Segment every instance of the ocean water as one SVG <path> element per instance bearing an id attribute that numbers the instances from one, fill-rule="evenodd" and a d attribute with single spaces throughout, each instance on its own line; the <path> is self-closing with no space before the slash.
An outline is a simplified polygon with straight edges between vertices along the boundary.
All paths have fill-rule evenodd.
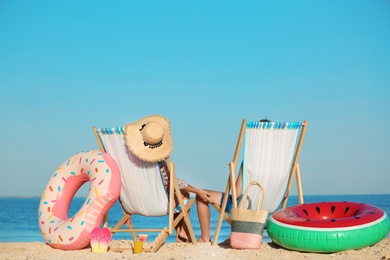
<path id="1" fill-rule="evenodd" d="M 40 197 L 24 198 L 11 198 L 0 198 L 0 242 L 35 242 L 33 241 L 45 242 L 39 231 L 38 220 L 38 212 Z M 305 203 L 331 201 L 348 201 L 366 203 L 382 208 L 390 217 L 390 194 L 384 195 L 348 195 L 314 196 L 304 196 Z M 139 228 L 149 228 L 167 226 L 167 217 L 143 217 L 135 215 L 133 218 L 134 225 Z M 122 211 L 118 202 L 110 209 L 109 216 L 109 223 L 112 225 L 122 217 Z M 74 198 L 69 209 L 69 217 L 73 216 L 80 208 L 84 202 L 85 198 Z M 196 211 L 196 204 L 191 209 L 191 220 L 197 239 L 200 234 L 200 229 Z M 224 221 L 220 232 L 219 241 L 220 242 L 227 238 L 230 233 L 230 225 Z M 218 214 L 211 206 L 211 235 L 213 236 L 218 218 Z M 116 233 L 112 239 L 132 239 L 129 233 Z M 297 197 L 292 195 L 289 199 L 288 206 L 297 204 Z M 175 242 L 175 235 L 173 234 L 168 237 L 167 242 Z M 265 242 L 271 242 L 265 230 L 263 240 Z M 152 241 L 157 234 L 150 232 L 148 241 Z M 387 236 L 390 237 L 390 232 Z"/>

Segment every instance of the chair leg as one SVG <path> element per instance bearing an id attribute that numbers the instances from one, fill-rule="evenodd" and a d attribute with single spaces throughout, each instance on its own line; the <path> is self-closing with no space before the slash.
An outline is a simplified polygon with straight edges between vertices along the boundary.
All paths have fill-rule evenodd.
<path id="1" fill-rule="evenodd" d="M 190 208 L 191 208 L 195 201 L 194 199 L 191 199 L 186 206 L 183 207 L 181 212 L 177 214 L 177 215 L 174 219 L 173 223 L 173 227 L 176 228 L 178 224 L 179 224 L 181 220 L 184 220 L 186 226 L 190 237 L 191 242 L 195 245 L 197 241 L 194 233 L 193 230 L 189 215 Z"/>
<path id="2" fill-rule="evenodd" d="M 225 195 L 221 206 L 219 210 L 219 216 L 217 224 L 215 231 L 214 238 L 212 242 L 213 247 L 214 246 L 217 245 L 220 231 L 222 224 L 223 219 L 229 216 L 225 216 L 225 211 L 227 203 L 228 196 L 230 189 L 231 185 L 229 180 L 228 182 L 225 191 Z M 228 221 L 229 224 L 231 224 L 231 221 Z"/>
<path id="3" fill-rule="evenodd" d="M 223 217 L 227 223 L 228 222 L 231 225 L 232 220 L 231 219 L 227 213 L 225 211 L 223 214 Z M 214 208 L 216 210 L 219 212 L 221 212 L 221 207 L 217 204 L 211 204 Z"/>
<path id="4" fill-rule="evenodd" d="M 304 202 L 302 187 L 301 177 L 299 164 L 297 164 L 296 178 L 296 182 L 298 191 L 298 194 L 299 204 L 303 204 Z"/>
<path id="5" fill-rule="evenodd" d="M 112 229 L 111 227 L 112 233 L 114 233 L 116 232 L 116 230 L 120 229 L 123 224 L 128 220 L 129 216 L 127 214 L 123 216 L 117 223 Z"/>
<path id="6" fill-rule="evenodd" d="M 153 253 L 157 252 L 162 245 L 163 245 L 169 234 L 169 232 L 168 228 L 164 228 L 156 238 L 153 243 L 151 250 Z"/>
<path id="7" fill-rule="evenodd" d="M 108 228 L 108 211 L 107 214 L 104 215 L 103 222 L 103 228 Z"/>

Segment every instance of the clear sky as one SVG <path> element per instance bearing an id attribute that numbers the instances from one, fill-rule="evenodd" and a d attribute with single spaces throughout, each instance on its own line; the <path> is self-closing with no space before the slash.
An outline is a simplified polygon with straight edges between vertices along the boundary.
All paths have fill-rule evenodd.
<path id="1" fill-rule="evenodd" d="M 196 187 L 221 190 L 225 189 L 228 173 L 228 164 L 232 159 L 242 119 L 257 120 L 266 117 L 275 121 L 299 121 L 308 120 L 309 124 L 300 159 L 304 194 L 310 195 L 333 194 L 363 194 L 390 193 L 390 1 L 346 1 L 330 0 L 324 1 L 34 1 L 2 0 L 0 6 L 0 196 L 40 196 L 51 175 L 67 158 L 82 150 L 98 149 L 92 130 L 92 126 L 105 127 L 122 126 L 150 114 L 160 114 L 171 120 L 174 148 L 171 157 L 176 166 L 176 174 Z"/>

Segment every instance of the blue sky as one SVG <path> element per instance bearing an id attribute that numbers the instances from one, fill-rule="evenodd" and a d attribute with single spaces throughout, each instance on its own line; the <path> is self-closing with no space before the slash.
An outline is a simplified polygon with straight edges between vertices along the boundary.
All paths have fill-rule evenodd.
<path id="1" fill-rule="evenodd" d="M 69 157 L 82 150 L 98 149 L 92 130 L 92 126 L 105 127 L 121 126 L 150 114 L 160 114 L 171 120 L 174 148 L 171 157 L 176 166 L 176 174 L 196 187 L 221 190 L 225 188 L 228 172 L 228 164 L 232 159 L 242 119 L 255 120 L 265 117 L 275 121 L 299 121 L 308 120 L 309 124 L 300 159 L 304 194 L 310 195 L 333 194 L 364 194 L 389 193 L 390 117 L 390 1 L 112 1 L 0 1 L 0 177 L 0 196 L 40 196 L 53 171 Z"/>

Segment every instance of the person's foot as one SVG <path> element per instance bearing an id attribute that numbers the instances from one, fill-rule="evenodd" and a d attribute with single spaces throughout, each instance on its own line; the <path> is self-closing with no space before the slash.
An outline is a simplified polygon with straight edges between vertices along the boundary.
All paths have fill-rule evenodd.
<path id="1" fill-rule="evenodd" d="M 197 241 L 197 242 L 202 243 L 206 243 L 211 242 L 211 239 L 207 240 L 204 239 L 200 237 Z"/>
<path id="2" fill-rule="evenodd" d="M 185 243 L 189 242 L 189 239 L 180 235 L 177 235 L 176 238 L 176 242 L 179 243 Z"/>

